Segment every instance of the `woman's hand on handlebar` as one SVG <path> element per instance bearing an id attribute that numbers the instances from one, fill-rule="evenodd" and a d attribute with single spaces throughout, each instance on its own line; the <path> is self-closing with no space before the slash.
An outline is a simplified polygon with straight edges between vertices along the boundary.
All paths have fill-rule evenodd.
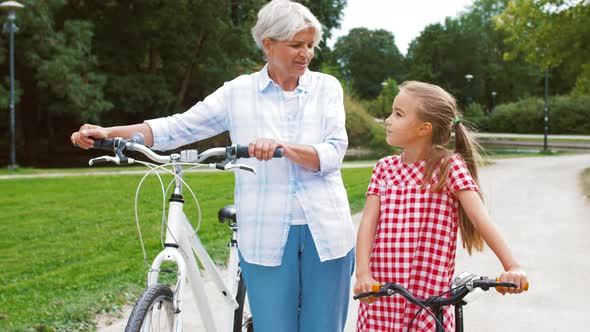
<path id="1" fill-rule="evenodd" d="M 499 281 L 504 282 L 509 282 L 518 285 L 518 288 L 496 287 L 497 291 L 503 295 L 507 293 L 514 294 L 522 293 L 524 291 L 528 289 L 528 280 L 525 271 L 518 267 L 512 268 L 507 271 L 502 273 L 498 279 Z"/>
<path id="2" fill-rule="evenodd" d="M 102 127 L 90 124 L 85 124 L 76 132 L 72 133 L 71 137 L 71 141 L 73 145 L 85 149 L 93 148 L 94 142 L 91 138 L 99 139 L 104 138 L 108 138 L 108 134 L 107 129 Z"/>
<path id="3" fill-rule="evenodd" d="M 372 286 L 380 284 L 369 274 L 357 274 L 355 283 L 353 287 L 353 291 L 354 295 L 358 295 L 358 294 L 370 292 L 374 291 Z M 374 297 L 370 296 L 371 297 L 361 298 L 359 300 L 366 303 L 371 303 L 374 301 Z"/>
<path id="4" fill-rule="evenodd" d="M 263 138 L 259 138 L 249 143 L 248 147 L 248 151 L 251 157 L 254 157 L 259 160 L 269 160 L 273 158 L 274 153 L 277 148 L 281 148 L 286 149 L 285 145 L 281 142 L 275 139 Z"/>

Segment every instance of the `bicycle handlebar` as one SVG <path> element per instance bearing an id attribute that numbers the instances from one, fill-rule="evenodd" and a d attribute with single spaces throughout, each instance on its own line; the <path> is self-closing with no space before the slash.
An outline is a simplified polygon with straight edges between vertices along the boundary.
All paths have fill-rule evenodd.
<path id="1" fill-rule="evenodd" d="M 173 162 L 196 163 L 200 163 L 211 157 L 218 156 L 226 156 L 225 162 L 215 164 L 215 168 L 227 170 L 231 169 L 226 166 L 233 161 L 235 166 L 235 161 L 240 158 L 250 158 L 248 150 L 248 146 L 235 145 L 224 147 L 212 148 L 200 153 L 195 150 L 183 150 L 179 154 L 175 153 L 170 155 L 159 155 L 143 144 L 143 136 L 134 134 L 130 139 L 115 138 L 99 139 L 95 139 L 93 149 L 105 150 L 115 152 L 116 157 L 112 157 L 106 156 L 92 159 L 89 163 L 91 165 L 98 162 L 104 162 L 111 161 L 118 164 L 122 162 L 132 163 L 134 160 L 126 157 L 122 152 L 126 149 L 132 151 L 138 151 L 153 161 L 161 164 Z M 281 158 L 284 154 L 283 148 L 277 148 L 273 154 L 273 158 Z M 236 165 L 237 167 L 255 172 L 251 167 L 240 165 Z"/>
<path id="2" fill-rule="evenodd" d="M 478 277 L 480 278 L 475 278 L 456 288 L 454 290 L 449 297 L 436 296 L 426 299 L 420 299 L 415 297 L 405 288 L 395 283 L 388 283 L 381 285 L 374 285 L 372 291 L 363 293 L 353 296 L 353 299 L 357 300 L 362 298 L 371 297 L 391 296 L 395 294 L 400 294 L 411 303 L 421 306 L 438 307 L 457 304 L 468 294 L 475 288 L 479 288 L 485 291 L 495 287 L 517 288 L 517 284 L 506 282 L 501 282 L 484 277 Z M 528 281 L 523 289 L 528 290 Z"/>

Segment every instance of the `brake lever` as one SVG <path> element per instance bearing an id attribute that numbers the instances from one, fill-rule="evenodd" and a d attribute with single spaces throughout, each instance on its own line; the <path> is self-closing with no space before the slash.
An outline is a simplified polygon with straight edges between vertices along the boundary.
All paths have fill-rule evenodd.
<path id="1" fill-rule="evenodd" d="M 231 170 L 236 168 L 247 171 L 251 172 L 256 175 L 256 171 L 253 167 L 242 164 L 238 164 L 234 159 L 228 157 L 227 159 L 220 163 L 213 164 L 214 167 L 220 170 L 225 170 L 223 171 Z"/>
<path id="2" fill-rule="evenodd" d="M 89 160 L 89 166 L 93 166 L 95 164 L 108 162 L 112 162 L 118 165 L 120 164 L 120 159 L 117 155 L 117 157 L 107 156 L 100 156 L 102 157 L 93 158 Z"/>
<path id="3" fill-rule="evenodd" d="M 224 170 L 230 170 L 236 168 L 247 171 L 251 172 L 256 175 L 256 171 L 253 167 L 242 164 L 236 164 L 229 162 L 231 163 L 227 163 L 224 167 Z"/>

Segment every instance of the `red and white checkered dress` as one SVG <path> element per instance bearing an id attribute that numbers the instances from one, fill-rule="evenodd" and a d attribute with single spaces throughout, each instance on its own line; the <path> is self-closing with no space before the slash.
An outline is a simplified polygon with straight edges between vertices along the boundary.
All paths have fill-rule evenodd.
<path id="1" fill-rule="evenodd" d="M 455 153 L 450 163 L 449 177 L 442 193 L 430 193 L 430 187 L 438 182 L 438 169 L 434 170 L 432 179 L 426 189 L 421 189 L 425 160 L 408 165 L 401 162 L 402 155 L 389 156 L 380 160 L 374 168 L 367 195 L 380 195 L 380 218 L 370 262 L 372 277 L 380 283 L 395 282 L 406 288 L 419 299 L 439 295 L 448 290 L 454 273 L 458 223 L 458 201 L 453 192 L 460 190 L 479 190 L 460 155 Z M 406 331 L 419 307 L 407 302 L 400 294 L 389 297 L 380 297 L 371 304 L 360 303 L 357 325 L 357 331 Z M 423 310 L 413 323 L 411 331 L 436 331 L 436 321 Z M 444 315 L 444 331 L 454 331 L 454 311 L 448 306 Z"/>

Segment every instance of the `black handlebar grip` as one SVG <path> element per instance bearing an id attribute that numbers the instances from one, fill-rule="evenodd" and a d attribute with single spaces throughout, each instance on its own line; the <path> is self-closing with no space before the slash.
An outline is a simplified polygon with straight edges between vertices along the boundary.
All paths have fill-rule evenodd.
<path id="1" fill-rule="evenodd" d="M 110 151 L 114 151 L 115 147 L 114 145 L 116 140 L 112 139 L 95 139 L 93 149 L 105 150 Z"/>
<path id="2" fill-rule="evenodd" d="M 250 158 L 250 156 L 248 150 L 248 146 L 244 146 L 238 145 L 236 149 L 236 157 L 239 158 Z"/>
<path id="3" fill-rule="evenodd" d="M 278 148 L 274 151 L 273 158 L 282 158 L 284 156 L 284 152 L 283 148 Z"/>
<path id="4" fill-rule="evenodd" d="M 248 150 L 248 146 L 244 146 L 238 145 L 237 148 L 237 158 L 250 158 L 250 156 Z M 284 154 L 284 152 L 283 148 L 278 148 L 274 151 L 273 156 L 273 158 L 282 158 Z"/>

